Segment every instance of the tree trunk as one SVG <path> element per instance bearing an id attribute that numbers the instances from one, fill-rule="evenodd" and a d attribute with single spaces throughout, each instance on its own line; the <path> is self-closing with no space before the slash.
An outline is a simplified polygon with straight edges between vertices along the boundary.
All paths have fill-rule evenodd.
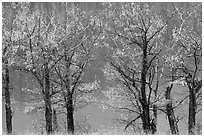
<path id="1" fill-rule="evenodd" d="M 73 110 L 73 106 L 72 95 L 69 93 L 68 93 L 66 105 L 67 113 L 67 132 L 70 134 L 74 134 L 74 125 Z"/>
<path id="2" fill-rule="evenodd" d="M 8 62 L 6 59 L 5 66 L 5 101 L 6 117 L 6 124 L 7 134 L 12 134 L 12 115 L 11 104 L 10 97 L 9 82 L 9 73 Z"/>
<path id="3" fill-rule="evenodd" d="M 169 122 L 170 129 L 172 134 L 179 134 L 178 126 L 176 120 L 172 104 L 172 100 L 170 94 L 171 94 L 171 90 L 173 86 L 173 84 L 171 84 L 171 86 L 166 88 L 166 92 L 165 97 L 168 102 L 167 106 L 166 107 L 166 112 Z"/>
<path id="4" fill-rule="evenodd" d="M 155 105 L 153 105 L 153 118 L 150 123 L 152 134 L 155 134 L 157 130 L 157 106 Z"/>
<path id="5" fill-rule="evenodd" d="M 158 110 L 157 105 L 153 104 L 153 117 L 150 123 L 151 128 L 152 132 L 152 134 L 155 134 L 157 131 L 157 112 Z M 159 85 L 159 81 L 158 70 L 159 67 L 157 64 L 156 68 L 155 73 L 156 71 L 156 77 L 157 81 L 156 86 L 154 92 L 154 100 L 157 100 L 157 93 Z M 159 62 L 157 59 L 157 63 L 159 64 Z"/>
<path id="6" fill-rule="evenodd" d="M 48 135 L 52 134 L 52 110 L 51 105 L 50 90 L 50 86 L 49 75 L 49 71 L 47 63 L 45 66 L 45 70 L 44 74 L 45 73 L 44 77 L 45 83 L 45 111 L 46 127 L 46 131 Z"/>
<path id="7" fill-rule="evenodd" d="M 191 78 L 193 77 L 189 74 L 189 78 L 191 79 L 187 79 L 187 82 L 189 90 L 189 110 L 188 125 L 188 134 L 193 135 L 195 134 L 196 117 L 197 105 L 196 100 L 196 96 L 198 92 L 202 86 L 202 80 L 198 81 L 197 81 Z"/>
<path id="8" fill-rule="evenodd" d="M 58 132 L 58 128 L 57 119 L 56 111 L 57 110 L 53 109 L 53 133 L 57 133 Z"/>
<path id="9" fill-rule="evenodd" d="M 146 96 L 146 81 L 147 65 L 147 45 L 145 45 L 143 51 L 143 60 L 142 65 L 141 80 L 141 93 L 140 102 L 142 106 L 142 112 L 141 116 L 143 124 L 143 129 L 145 133 L 150 133 L 150 122 L 149 111 L 149 107 Z"/>
<path id="10" fill-rule="evenodd" d="M 195 134 L 194 131 L 195 133 L 195 129 L 196 119 L 195 121 L 196 115 L 196 98 L 194 89 L 190 89 L 189 94 L 189 110 L 188 125 L 188 134 Z"/>

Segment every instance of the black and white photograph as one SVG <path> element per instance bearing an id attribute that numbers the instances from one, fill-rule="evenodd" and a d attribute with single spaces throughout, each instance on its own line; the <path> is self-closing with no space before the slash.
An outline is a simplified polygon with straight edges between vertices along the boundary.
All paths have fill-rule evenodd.
<path id="1" fill-rule="evenodd" d="M 2 32 L 1 38 L 2 96 L 1 119 L 2 135 L 202 135 L 202 2 L 170 2 L 127 1 L 79 1 L 75 2 L 71 1 L 29 2 L 2 2 L 1 26 Z"/>

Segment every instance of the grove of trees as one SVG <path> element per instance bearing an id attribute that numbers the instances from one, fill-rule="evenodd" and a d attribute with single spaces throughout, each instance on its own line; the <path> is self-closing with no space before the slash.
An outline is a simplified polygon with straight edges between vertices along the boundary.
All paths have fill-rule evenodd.
<path id="1" fill-rule="evenodd" d="M 14 72 L 21 73 L 30 79 L 24 79 L 25 83 L 32 82 L 20 90 L 27 98 L 25 110 L 26 114 L 41 114 L 40 116 L 43 121 L 43 134 L 55 134 L 60 133 L 59 123 L 58 119 L 59 115 L 65 118 L 65 126 L 67 134 L 75 134 L 77 128 L 80 124 L 76 119 L 75 114 L 79 110 L 86 107 L 97 100 L 95 95 L 97 91 L 102 93 L 108 100 L 104 100 L 102 105 L 105 105 L 107 109 L 113 110 L 127 116 L 116 120 L 119 123 L 123 125 L 124 131 L 131 129 L 133 134 L 140 131 L 144 134 L 158 134 L 159 115 L 166 115 L 168 122 L 170 134 L 179 134 L 179 123 L 184 117 L 188 117 L 188 129 L 187 134 L 199 134 L 197 117 L 198 113 L 202 113 L 202 3 L 118 3 L 97 3 L 99 9 L 83 9 L 79 3 L 53 2 L 46 3 L 30 2 L 11 2 L 2 4 L 2 98 L 6 120 L 5 122 L 7 134 L 13 134 L 13 116 L 15 113 L 12 108 L 12 90 L 16 90 L 11 87 L 12 80 L 10 77 Z M 105 87 L 101 87 L 101 78 L 96 78 L 91 82 L 87 79 L 88 73 L 95 62 L 102 62 L 100 69 L 107 81 Z M 177 98 L 173 97 L 175 93 L 179 92 L 178 86 L 186 89 L 182 96 Z M 181 107 L 186 104 L 188 105 L 185 115 L 180 115 Z"/>

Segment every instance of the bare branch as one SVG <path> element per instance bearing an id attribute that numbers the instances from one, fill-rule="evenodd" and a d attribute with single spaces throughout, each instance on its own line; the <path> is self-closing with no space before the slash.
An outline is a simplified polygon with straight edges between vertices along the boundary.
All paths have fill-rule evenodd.
<path id="1" fill-rule="evenodd" d="M 176 108 L 185 101 L 189 96 L 190 95 L 187 96 L 180 101 L 174 106 L 173 107 L 174 110 Z"/>
<path id="2" fill-rule="evenodd" d="M 65 80 L 57 69 L 58 68 L 54 67 L 55 71 L 61 80 L 65 83 L 67 82 Z"/>
<path id="3" fill-rule="evenodd" d="M 162 49 L 161 49 L 156 53 L 154 53 L 156 54 L 152 57 L 147 66 L 147 71 L 149 69 L 151 65 L 154 60 L 160 53 Z"/>
<path id="4" fill-rule="evenodd" d="M 165 23 L 162 27 L 161 27 L 149 38 L 148 38 L 147 42 L 148 44 L 151 40 L 153 38 L 159 33 L 161 32 L 164 27 L 166 27 L 166 26 L 168 23 L 173 17 L 176 13 L 175 11 L 171 16 Z"/>
<path id="5" fill-rule="evenodd" d="M 125 130 L 134 122 L 141 117 L 140 115 L 138 116 L 127 124 L 124 130 Z"/>

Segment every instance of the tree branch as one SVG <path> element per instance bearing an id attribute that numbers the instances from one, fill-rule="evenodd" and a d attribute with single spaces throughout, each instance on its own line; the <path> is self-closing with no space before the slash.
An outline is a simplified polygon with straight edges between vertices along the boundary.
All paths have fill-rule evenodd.
<path id="1" fill-rule="evenodd" d="M 127 124 L 124 130 L 125 130 L 134 122 L 141 117 L 140 115 L 138 116 Z"/>

